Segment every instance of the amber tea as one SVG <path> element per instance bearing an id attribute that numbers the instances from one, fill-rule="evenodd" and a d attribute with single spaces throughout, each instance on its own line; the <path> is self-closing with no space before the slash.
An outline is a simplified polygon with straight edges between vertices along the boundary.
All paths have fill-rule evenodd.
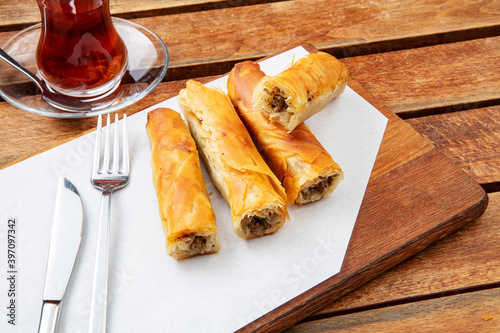
<path id="1" fill-rule="evenodd" d="M 109 0 L 37 0 L 42 18 L 42 31 L 37 49 L 37 65 L 41 76 L 53 89 L 70 95 L 85 96 L 95 96 L 110 90 L 118 84 L 125 70 L 127 59 L 127 52 L 126 47 L 113 25 L 109 10 Z"/>

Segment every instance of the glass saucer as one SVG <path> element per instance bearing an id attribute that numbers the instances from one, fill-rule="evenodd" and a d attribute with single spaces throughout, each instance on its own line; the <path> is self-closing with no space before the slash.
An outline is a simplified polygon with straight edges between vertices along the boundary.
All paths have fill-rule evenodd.
<path id="1" fill-rule="evenodd" d="M 168 51 L 162 40 L 155 34 L 141 25 L 126 20 L 113 17 L 113 22 L 117 30 L 127 47 L 128 55 L 128 64 L 127 71 L 117 89 L 106 95 L 97 97 L 93 99 L 81 99 L 92 108 L 92 112 L 65 112 L 52 107 L 44 102 L 40 96 L 40 92 L 30 79 L 0 59 L 0 95 L 9 103 L 24 110 L 41 115 L 60 118 L 78 118 L 91 117 L 116 111 L 137 102 L 152 91 L 162 80 L 166 73 L 168 66 Z M 8 40 L 2 47 L 4 51 L 33 73 L 37 73 L 35 53 L 41 30 L 41 24 L 37 24 L 21 31 Z"/>

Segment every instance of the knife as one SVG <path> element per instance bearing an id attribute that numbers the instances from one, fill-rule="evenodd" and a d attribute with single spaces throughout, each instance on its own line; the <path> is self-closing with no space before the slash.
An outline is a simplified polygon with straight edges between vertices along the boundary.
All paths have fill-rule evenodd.
<path id="1" fill-rule="evenodd" d="M 58 320 L 59 309 L 66 290 L 67 284 L 69 280 L 80 245 L 81 240 L 83 217 L 83 210 L 80 196 L 75 186 L 67 178 L 60 178 L 58 185 L 54 215 L 52 226 L 51 236 L 43 296 L 43 303 L 39 327 L 39 333 L 55 332 Z"/>

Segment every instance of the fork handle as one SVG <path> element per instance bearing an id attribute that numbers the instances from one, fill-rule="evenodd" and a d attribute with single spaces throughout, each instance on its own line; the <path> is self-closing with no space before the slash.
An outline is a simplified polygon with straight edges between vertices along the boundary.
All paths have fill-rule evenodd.
<path id="1" fill-rule="evenodd" d="M 92 296 L 90 312 L 89 333 L 102 333 L 106 332 L 107 301 L 108 291 L 108 273 L 109 251 L 109 237 L 111 209 L 111 192 L 107 191 L 103 191 L 101 196 L 100 211 L 98 227 L 97 244 L 94 272 Z"/>

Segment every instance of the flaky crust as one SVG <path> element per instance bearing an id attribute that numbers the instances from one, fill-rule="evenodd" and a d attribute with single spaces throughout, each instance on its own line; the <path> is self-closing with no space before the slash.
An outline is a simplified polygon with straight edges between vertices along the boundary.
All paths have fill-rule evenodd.
<path id="1" fill-rule="evenodd" d="M 153 177 L 153 183 L 156 191 L 161 219 L 166 241 L 167 252 L 176 259 L 182 259 L 198 255 L 214 253 L 220 251 L 220 245 L 217 235 L 216 217 L 213 211 L 201 170 L 198 154 L 195 143 L 179 113 L 169 109 L 161 108 L 148 112 L 148 119 L 146 127 L 151 147 L 151 161 Z"/>
<path id="2" fill-rule="evenodd" d="M 272 170 L 282 182 L 287 194 L 288 204 L 298 203 L 303 204 L 319 200 L 330 195 L 343 178 L 343 171 L 304 123 L 299 124 L 294 130 L 289 133 L 280 125 L 270 120 L 254 107 L 253 92 L 257 84 L 265 74 L 260 69 L 259 64 L 249 61 L 235 64 L 229 76 L 227 86 L 229 98 L 235 106 L 240 117 Z"/>
<path id="3" fill-rule="evenodd" d="M 256 103 L 256 107 L 274 121 L 278 122 L 289 132 L 305 120 L 324 109 L 329 102 L 343 92 L 348 80 L 348 70 L 341 62 L 331 55 L 323 52 L 310 54 L 300 59 L 289 68 L 275 76 L 264 76 L 254 89 L 253 98 Z"/>
<path id="4" fill-rule="evenodd" d="M 201 155 L 213 181 L 229 205 L 231 210 L 234 231 L 242 238 L 252 238 L 274 233 L 283 225 L 287 217 L 286 204 L 286 194 L 281 184 L 260 155 L 254 145 L 250 136 L 235 111 L 228 97 L 222 92 L 216 89 L 208 88 L 194 80 L 189 80 L 185 89 L 179 93 L 179 103 L 185 118 L 188 122 L 193 136 L 199 148 Z M 252 227 L 252 222 L 256 227 Z"/>

